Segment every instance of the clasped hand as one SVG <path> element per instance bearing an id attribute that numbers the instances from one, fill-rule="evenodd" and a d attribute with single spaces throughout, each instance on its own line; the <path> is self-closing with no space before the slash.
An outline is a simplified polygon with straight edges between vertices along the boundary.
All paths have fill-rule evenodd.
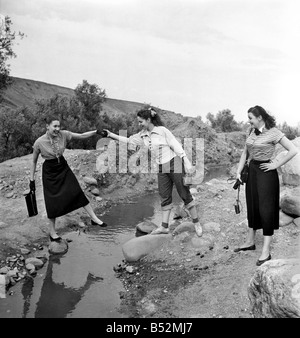
<path id="1" fill-rule="evenodd" d="M 104 129 L 102 130 L 106 133 L 106 137 L 110 137 L 110 133 L 111 133 L 108 129 Z"/>

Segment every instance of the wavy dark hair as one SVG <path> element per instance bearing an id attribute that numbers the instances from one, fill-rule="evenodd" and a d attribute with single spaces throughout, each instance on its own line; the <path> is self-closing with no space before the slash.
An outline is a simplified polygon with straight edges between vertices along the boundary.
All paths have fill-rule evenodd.
<path id="1" fill-rule="evenodd" d="M 270 129 L 276 126 L 276 121 L 274 117 L 267 113 L 265 109 L 260 106 L 257 105 L 248 109 L 248 113 L 252 113 L 256 118 L 260 116 L 261 116 L 264 122 L 267 129 Z"/>
<path id="2" fill-rule="evenodd" d="M 137 116 L 145 120 L 146 120 L 149 118 L 151 122 L 152 122 L 154 126 L 164 126 L 164 125 L 158 113 L 157 109 L 150 106 L 140 109 L 137 113 Z"/>
<path id="3" fill-rule="evenodd" d="M 61 125 L 61 117 L 57 115 L 49 115 L 44 118 L 44 122 L 48 125 L 49 125 L 54 121 L 59 121 Z"/>

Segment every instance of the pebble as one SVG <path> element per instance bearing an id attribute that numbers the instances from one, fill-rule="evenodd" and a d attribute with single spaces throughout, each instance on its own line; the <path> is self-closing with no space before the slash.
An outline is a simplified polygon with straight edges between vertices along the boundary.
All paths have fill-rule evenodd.
<path id="1" fill-rule="evenodd" d="M 10 192 L 6 194 L 5 197 L 8 198 L 12 198 L 14 196 L 14 192 Z"/>
<path id="2" fill-rule="evenodd" d="M 78 225 L 79 227 L 84 228 L 86 227 L 85 223 L 83 222 L 79 222 Z"/>
<path id="3" fill-rule="evenodd" d="M 127 265 L 126 270 L 128 273 L 133 273 L 134 272 L 134 268 L 132 266 L 128 266 Z"/>

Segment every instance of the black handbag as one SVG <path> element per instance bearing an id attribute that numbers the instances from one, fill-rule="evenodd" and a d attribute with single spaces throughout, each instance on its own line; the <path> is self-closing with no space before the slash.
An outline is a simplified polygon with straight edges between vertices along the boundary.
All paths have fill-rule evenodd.
<path id="1" fill-rule="evenodd" d="M 25 199 L 28 213 L 28 216 L 31 217 L 37 215 L 38 213 L 36 200 L 36 196 L 34 191 L 26 190 L 28 191 L 24 192 Z"/>
<path id="2" fill-rule="evenodd" d="M 242 182 L 245 183 L 246 183 L 248 179 L 249 170 L 249 166 L 246 159 L 246 162 L 242 170 L 240 175 L 241 179 Z"/>
<path id="3" fill-rule="evenodd" d="M 248 161 L 249 153 L 247 149 L 247 151 L 246 160 L 243 168 L 240 175 L 241 179 L 242 182 L 245 183 L 247 182 L 249 173 L 249 165 Z M 251 128 L 249 135 L 251 134 L 252 130 Z"/>

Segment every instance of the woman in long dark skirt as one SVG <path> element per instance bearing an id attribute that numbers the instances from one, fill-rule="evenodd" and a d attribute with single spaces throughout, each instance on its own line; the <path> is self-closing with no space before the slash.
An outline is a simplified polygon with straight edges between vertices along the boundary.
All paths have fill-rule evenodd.
<path id="1" fill-rule="evenodd" d="M 35 190 L 35 174 L 37 161 L 40 154 L 44 160 L 42 170 L 42 177 L 45 205 L 50 228 L 49 235 L 51 241 L 61 241 L 61 237 L 57 235 L 55 228 L 56 218 L 66 214 L 79 208 L 83 207 L 91 218 L 91 224 L 103 227 L 108 226 L 97 217 L 92 208 L 89 201 L 82 190 L 74 174 L 68 164 L 63 155 L 67 142 L 73 139 L 86 139 L 98 133 L 97 130 L 85 132 L 80 134 L 71 132 L 66 130 L 60 130 L 60 122 L 58 118 L 54 117 L 49 117 L 46 124 L 47 132 L 36 140 L 33 146 L 33 158 L 30 179 L 30 190 Z"/>
<path id="2" fill-rule="evenodd" d="M 247 151 L 249 152 L 249 175 L 246 184 L 246 196 L 247 214 L 249 230 L 247 238 L 244 244 L 240 247 L 233 250 L 236 252 L 256 249 L 255 244 L 255 238 L 256 230 L 262 229 L 264 238 L 262 252 L 256 264 L 258 266 L 271 259 L 270 248 L 272 237 L 275 230 L 279 229 L 279 207 L 280 191 L 278 173 L 276 169 L 283 165 L 293 158 L 299 152 L 294 145 L 282 132 L 275 127 L 275 119 L 266 112 L 265 109 L 259 106 L 255 106 L 248 110 L 248 114 L 249 122 L 252 128 L 251 132 L 247 138 L 245 147 L 240 159 L 237 171 L 237 180 L 241 178 L 241 171 L 245 164 Z M 288 151 L 284 157 L 280 160 L 273 159 L 275 146 L 278 142 Z"/>

